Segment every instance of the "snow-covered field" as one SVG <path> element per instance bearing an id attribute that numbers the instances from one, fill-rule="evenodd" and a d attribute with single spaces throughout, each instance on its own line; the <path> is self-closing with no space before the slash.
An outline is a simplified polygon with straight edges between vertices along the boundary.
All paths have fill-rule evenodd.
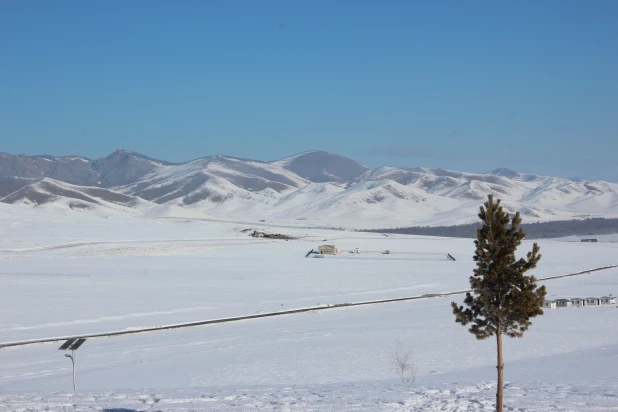
<path id="1" fill-rule="evenodd" d="M 78 394 L 67 393 L 0 395 L 0 405 L 16 411 L 36 411 L 41 410 L 131 412 L 142 411 L 360 411 L 493 411 L 495 398 L 495 383 L 482 382 L 471 385 L 445 384 L 433 387 L 405 386 L 385 383 L 254 387 L 240 386 L 235 388 L 159 390 L 123 391 L 108 391 Z M 617 386 L 614 381 L 604 385 L 580 384 L 507 384 L 508 395 L 504 406 L 507 411 L 615 411 Z"/>
<path id="2" fill-rule="evenodd" d="M 0 204 L 0 343 L 57 336 L 71 336 L 333 304 L 447 292 L 468 289 L 474 246 L 470 239 L 430 238 L 297 228 L 284 228 L 183 219 L 107 218 L 38 210 Z M 495 341 L 478 341 L 453 319 L 449 302 L 462 299 L 462 294 L 448 299 L 436 298 L 368 306 L 312 311 L 308 313 L 189 328 L 88 340 L 77 352 L 77 395 L 71 392 L 71 363 L 54 343 L 0 349 L 0 410 L 174 410 L 491 410 L 495 391 Z M 618 310 L 613 306 L 549 310 L 535 321 L 524 339 L 505 340 L 506 380 L 505 403 L 514 410 L 618 410 Z M 534 275 L 541 278 L 618 263 L 618 244 L 539 241 L 543 257 Z M 591 274 L 546 281 L 550 298 L 618 294 L 618 268 Z M 391 364 L 397 340 L 411 351 L 419 370 L 415 384 L 400 384 Z M 378 251 L 389 249 L 397 259 L 372 254 L 340 259 L 305 259 L 306 251 L 326 243 L 345 250 Z M 249 238 L 244 229 L 263 229 L 299 237 L 290 241 Z M 428 259 L 411 253 L 450 253 L 458 260 Z M 522 253 L 530 249 L 532 243 L 524 242 Z"/>

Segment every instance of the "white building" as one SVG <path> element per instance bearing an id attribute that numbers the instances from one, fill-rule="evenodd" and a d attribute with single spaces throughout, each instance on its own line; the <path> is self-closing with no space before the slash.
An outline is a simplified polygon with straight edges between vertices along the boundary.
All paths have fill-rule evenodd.
<path id="1" fill-rule="evenodd" d="M 557 307 L 562 308 L 571 307 L 572 305 L 572 301 L 569 299 L 557 299 L 556 301 Z"/>
<path id="2" fill-rule="evenodd" d="M 600 298 L 599 297 L 600 304 L 603 305 L 609 305 L 616 304 L 616 297 L 604 296 Z"/>
<path id="3" fill-rule="evenodd" d="M 585 299 L 585 304 L 588 306 L 600 305 L 599 300 L 600 299 L 593 297 L 589 297 Z"/>
<path id="4" fill-rule="evenodd" d="M 556 301 L 552 300 L 544 300 L 543 307 L 546 308 L 551 309 L 555 309 L 557 308 L 557 304 Z"/>
<path id="5" fill-rule="evenodd" d="M 572 306 L 576 307 L 580 307 L 585 305 L 585 299 L 581 298 L 573 298 L 571 299 L 572 303 Z"/>

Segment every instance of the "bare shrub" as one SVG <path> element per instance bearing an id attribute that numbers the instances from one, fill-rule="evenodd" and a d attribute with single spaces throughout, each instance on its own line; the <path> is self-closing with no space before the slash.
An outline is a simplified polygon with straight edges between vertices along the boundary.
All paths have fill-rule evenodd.
<path id="1" fill-rule="evenodd" d="M 415 383 L 415 380 L 418 370 L 413 354 L 413 351 L 407 348 L 398 340 L 396 344 L 393 360 L 393 369 L 402 380 L 402 383 Z"/>

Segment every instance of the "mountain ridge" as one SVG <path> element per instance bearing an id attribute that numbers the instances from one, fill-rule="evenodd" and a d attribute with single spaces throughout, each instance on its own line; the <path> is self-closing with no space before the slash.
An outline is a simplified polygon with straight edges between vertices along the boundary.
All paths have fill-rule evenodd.
<path id="1" fill-rule="evenodd" d="M 382 166 L 372 169 L 344 156 L 318 150 L 309 151 L 267 162 L 222 155 L 206 156 L 182 163 L 167 162 L 127 150 L 117 150 L 109 155 L 95 160 L 75 155 L 61 157 L 0 154 L 0 202 L 36 207 L 116 213 L 197 216 L 220 218 L 252 217 L 259 220 L 264 219 L 326 221 L 373 227 L 377 225 L 426 224 L 434 225 L 466 223 L 475 219 L 478 207 L 489 194 L 496 194 L 511 213 L 519 209 L 525 218 L 541 221 L 618 216 L 618 184 L 602 181 L 574 181 L 569 179 L 531 174 L 500 168 L 484 173 L 469 173 L 440 168 Z"/>

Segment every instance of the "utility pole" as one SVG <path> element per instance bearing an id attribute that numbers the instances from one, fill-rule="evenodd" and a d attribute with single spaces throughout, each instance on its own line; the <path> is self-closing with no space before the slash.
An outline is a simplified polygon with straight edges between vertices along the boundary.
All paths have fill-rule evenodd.
<path id="1" fill-rule="evenodd" d="M 76 358 L 75 351 L 87 340 L 84 338 L 73 338 L 67 340 L 58 350 L 71 350 L 71 354 L 65 354 L 65 358 L 66 357 L 70 358 L 72 362 L 73 378 L 73 388 L 76 392 Z"/>

